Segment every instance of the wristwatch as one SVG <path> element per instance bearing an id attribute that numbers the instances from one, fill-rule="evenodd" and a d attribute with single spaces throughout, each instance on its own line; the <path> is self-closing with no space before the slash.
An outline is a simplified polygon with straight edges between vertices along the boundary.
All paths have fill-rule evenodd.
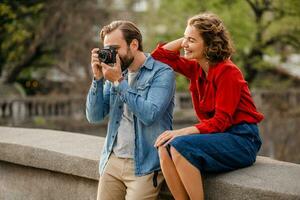
<path id="1" fill-rule="evenodd" d="M 123 79 L 124 81 L 124 77 L 122 75 L 118 80 L 114 81 L 113 84 L 116 88 Z"/>

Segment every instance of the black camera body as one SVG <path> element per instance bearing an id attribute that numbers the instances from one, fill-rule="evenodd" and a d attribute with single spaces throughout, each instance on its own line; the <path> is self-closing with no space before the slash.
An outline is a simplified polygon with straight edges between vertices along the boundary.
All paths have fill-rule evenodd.
<path id="1" fill-rule="evenodd" d="M 113 46 L 105 46 L 104 48 L 98 51 L 98 57 L 100 61 L 105 63 L 108 64 L 112 64 L 116 63 L 116 58 L 117 52 L 115 47 Z"/>

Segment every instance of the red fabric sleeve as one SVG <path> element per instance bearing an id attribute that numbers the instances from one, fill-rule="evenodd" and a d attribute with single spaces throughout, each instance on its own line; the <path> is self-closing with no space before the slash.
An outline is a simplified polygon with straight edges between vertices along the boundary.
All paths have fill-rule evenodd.
<path id="1" fill-rule="evenodd" d="M 173 51 L 165 49 L 163 47 L 164 44 L 159 44 L 155 50 L 151 53 L 151 55 L 154 59 L 159 60 L 159 61 L 169 65 L 171 67 L 177 72 L 185 76 L 190 79 L 195 75 L 195 72 L 197 72 L 198 64 L 196 61 L 188 60 L 180 56 L 180 52 L 178 51 Z"/>
<path id="2" fill-rule="evenodd" d="M 214 80 L 216 84 L 216 98 L 215 115 L 210 119 L 206 120 L 202 120 L 202 122 L 195 125 L 201 133 L 208 133 L 223 132 L 232 125 L 232 119 L 235 112 L 240 101 L 241 95 L 242 86 L 246 83 L 241 73 L 238 68 L 231 66 L 226 68 L 223 72 L 218 73 Z"/>

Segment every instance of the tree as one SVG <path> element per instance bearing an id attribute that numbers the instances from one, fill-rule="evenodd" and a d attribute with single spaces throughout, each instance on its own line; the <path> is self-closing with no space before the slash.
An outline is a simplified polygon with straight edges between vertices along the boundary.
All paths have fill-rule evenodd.
<path id="1" fill-rule="evenodd" d="M 299 26 L 300 18 L 299 12 L 300 10 L 300 5 L 299 1 L 292 0 L 288 1 L 281 1 L 259 0 L 246 0 L 251 10 L 254 15 L 255 28 L 255 38 L 252 44 L 251 49 L 248 53 L 245 53 L 241 56 L 245 61 L 244 65 L 247 72 L 247 80 L 251 82 L 256 78 L 260 67 L 264 67 L 260 61 L 263 59 L 263 55 L 272 49 L 277 49 L 277 53 L 283 53 L 278 47 L 284 48 L 285 46 L 289 45 L 298 50 L 300 46 L 300 24 Z"/>
<path id="2" fill-rule="evenodd" d="M 89 81 L 91 76 L 89 70 L 90 54 L 90 50 L 94 47 L 100 46 L 98 34 L 102 25 L 107 23 L 113 13 L 109 13 L 110 1 L 102 1 L 106 6 L 98 4 L 97 1 L 86 1 L 82 0 L 74 1 L 46 0 L 16 1 L 3 0 L 0 4 L 1 36 L 0 43 L 1 47 L 0 66 L 0 79 L 2 83 L 11 84 L 23 77 L 30 79 L 34 73 L 40 72 L 42 80 L 49 69 L 54 68 L 66 76 L 70 77 L 70 81 L 76 84 L 82 81 Z"/>
<path id="3" fill-rule="evenodd" d="M 132 19 L 133 8 L 137 0 L 127 0 L 118 3 L 110 0 L 97 0 L 87 1 L 83 0 L 71 1 L 49 0 L 39 0 L 17 1 L 3 0 L 0 4 L 0 20 L 1 24 L 0 41 L 1 54 L 0 57 L 0 82 L 11 84 L 23 78 L 30 79 L 38 73 L 40 78 L 44 81 L 45 75 L 49 70 L 54 68 L 59 71 L 62 76 L 69 77 L 69 85 L 75 84 L 74 90 L 80 88 L 81 82 L 85 83 L 90 82 L 91 77 L 90 68 L 90 50 L 95 47 L 101 47 L 99 33 L 102 26 L 107 24 L 112 20 L 128 18 L 126 19 Z"/>
<path id="4" fill-rule="evenodd" d="M 39 42 L 35 38 L 32 31 L 30 29 L 34 29 L 34 24 L 39 23 L 39 16 L 41 15 L 43 8 L 43 3 L 40 1 L 27 1 L 22 3 L 15 1 L 11 1 L 5 0 L 0 5 L 0 18 L 1 22 L 0 41 L 1 46 L 0 63 L 0 74 L 3 82 L 11 82 L 13 78 L 12 73 L 16 74 L 23 66 L 32 62 L 40 46 Z M 24 50 L 26 49 L 28 53 Z"/>
<path id="5" fill-rule="evenodd" d="M 209 0 L 211 1 L 197 0 L 184 1 L 176 0 L 173 1 L 169 0 L 160 1 L 160 5 L 157 9 L 150 7 L 154 4 L 155 0 L 151 0 L 154 2 L 150 3 L 149 15 L 142 19 L 147 25 L 146 35 L 151 44 L 147 44 L 153 49 L 156 43 L 160 41 L 168 41 L 182 36 L 186 25 L 186 20 L 191 16 L 206 11 L 210 11 L 219 15 L 229 30 L 235 43 L 236 53 L 233 58 L 238 64 L 244 72 L 246 80 L 251 84 L 255 85 L 255 82 L 270 78 L 274 78 L 274 74 L 278 72 L 270 63 L 263 61 L 263 55 L 273 55 L 277 54 L 284 55 L 283 49 L 287 46 L 291 46 L 295 51 L 299 51 L 300 41 L 299 35 L 300 25 L 300 1 L 292 0 L 246 0 L 242 1 L 238 0 Z M 287 79 L 290 77 L 281 76 L 277 79 Z M 150 12 L 152 17 L 149 19 Z"/>

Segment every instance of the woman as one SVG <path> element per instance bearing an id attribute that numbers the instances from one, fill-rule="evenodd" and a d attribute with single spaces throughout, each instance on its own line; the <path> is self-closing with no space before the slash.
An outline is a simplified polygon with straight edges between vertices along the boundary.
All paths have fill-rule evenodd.
<path id="1" fill-rule="evenodd" d="M 156 59 L 168 64 L 177 72 L 187 77 L 190 81 L 190 90 L 195 111 L 200 122 L 192 126 L 176 130 L 171 130 L 163 132 L 157 139 L 155 145 L 159 150 L 160 159 L 162 171 L 165 177 L 168 186 L 176 200 L 183 199 L 199 200 L 204 198 L 201 173 L 206 172 L 225 172 L 252 165 L 255 162 L 257 153 L 261 145 L 261 140 L 259 136 L 257 125 L 263 118 L 263 115 L 257 111 L 252 99 L 247 83 L 238 67 L 230 60 L 233 50 L 232 43 L 228 33 L 221 20 L 215 15 L 211 13 L 204 13 L 190 18 L 184 33 L 184 37 L 164 45 L 160 45 L 152 52 L 152 56 Z M 180 57 L 179 51 L 182 47 L 184 51 L 184 57 Z"/>

